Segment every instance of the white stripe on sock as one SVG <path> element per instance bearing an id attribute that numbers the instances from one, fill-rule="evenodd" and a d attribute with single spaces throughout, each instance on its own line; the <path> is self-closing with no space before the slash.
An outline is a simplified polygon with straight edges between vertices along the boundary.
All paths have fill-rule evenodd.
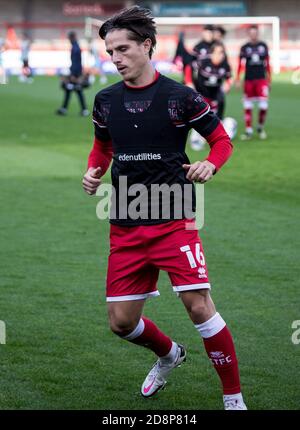
<path id="1" fill-rule="evenodd" d="M 141 318 L 138 324 L 134 330 L 132 332 L 125 336 L 123 336 L 123 339 L 125 339 L 129 341 L 133 340 L 140 336 L 143 332 L 145 327 L 145 323 L 144 322 Z"/>
<path id="2" fill-rule="evenodd" d="M 201 324 L 195 324 L 195 327 L 203 338 L 208 338 L 213 336 L 220 332 L 226 325 L 225 321 L 223 319 L 218 312 L 215 315 L 205 322 Z"/>

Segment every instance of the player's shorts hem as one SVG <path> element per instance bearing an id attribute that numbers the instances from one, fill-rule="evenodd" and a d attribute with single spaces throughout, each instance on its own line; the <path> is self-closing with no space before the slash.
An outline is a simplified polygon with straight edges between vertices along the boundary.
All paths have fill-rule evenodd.
<path id="1" fill-rule="evenodd" d="M 106 301 L 109 302 L 129 301 L 139 300 L 144 299 L 151 297 L 159 296 L 160 294 L 158 290 L 152 292 L 143 294 L 138 294 L 119 296 L 112 296 L 106 297 Z"/>
<path id="2" fill-rule="evenodd" d="M 268 100 L 269 97 L 267 96 L 258 96 L 260 97 L 256 96 L 252 97 L 244 96 L 243 99 L 244 102 L 251 101 L 255 102 L 259 101 L 263 101 Z"/>
<path id="3" fill-rule="evenodd" d="M 172 286 L 174 292 L 179 292 L 195 290 L 204 289 L 211 289 L 211 287 L 210 283 L 199 283 L 197 284 L 193 284 L 177 286 Z"/>

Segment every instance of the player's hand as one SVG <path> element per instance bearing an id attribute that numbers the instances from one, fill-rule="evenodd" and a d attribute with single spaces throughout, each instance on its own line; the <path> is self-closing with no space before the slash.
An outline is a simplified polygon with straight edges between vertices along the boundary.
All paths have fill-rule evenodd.
<path id="1" fill-rule="evenodd" d="M 183 164 L 183 168 L 185 169 L 187 173 L 186 177 L 189 181 L 193 181 L 203 183 L 207 182 L 212 177 L 216 170 L 216 166 L 212 163 L 207 160 L 203 161 L 198 161 L 192 164 Z"/>
<path id="2" fill-rule="evenodd" d="M 92 167 L 88 169 L 83 178 L 82 183 L 84 191 L 88 194 L 91 195 L 95 194 L 97 189 L 99 186 L 101 182 L 100 178 L 101 176 L 101 169 L 100 167 L 94 168 Z"/>
<path id="3" fill-rule="evenodd" d="M 240 79 L 236 79 L 235 82 L 235 87 L 238 89 L 242 88 L 241 87 L 241 83 Z"/>

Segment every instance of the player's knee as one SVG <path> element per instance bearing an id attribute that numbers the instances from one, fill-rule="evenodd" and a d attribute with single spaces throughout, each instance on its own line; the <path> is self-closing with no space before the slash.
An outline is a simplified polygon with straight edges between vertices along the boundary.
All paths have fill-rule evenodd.
<path id="1" fill-rule="evenodd" d="M 196 320 L 205 318 L 205 316 L 208 310 L 208 303 L 203 300 L 192 305 L 190 310 L 190 314 L 193 320 Z"/>
<path id="2" fill-rule="evenodd" d="M 252 100 L 244 99 L 243 104 L 244 109 L 251 110 L 253 109 L 253 102 Z"/>
<path id="3" fill-rule="evenodd" d="M 134 329 L 134 328 L 130 323 L 129 321 L 110 321 L 110 328 L 112 332 L 118 336 L 123 337 L 131 333 Z"/>
<path id="4" fill-rule="evenodd" d="M 127 336 L 129 334 L 134 330 L 137 324 L 137 322 L 132 318 L 128 317 L 124 315 L 123 316 L 109 315 L 109 322 L 111 331 L 115 334 L 121 337 Z"/>
<path id="5" fill-rule="evenodd" d="M 258 104 L 259 108 L 259 109 L 263 110 L 267 110 L 268 108 L 268 101 L 266 100 L 260 100 Z"/>
<path id="6" fill-rule="evenodd" d="M 212 300 L 208 291 L 203 291 L 195 297 L 195 300 L 194 300 L 189 304 L 188 311 L 192 320 L 194 321 L 205 320 L 214 312 L 214 305 Z"/>

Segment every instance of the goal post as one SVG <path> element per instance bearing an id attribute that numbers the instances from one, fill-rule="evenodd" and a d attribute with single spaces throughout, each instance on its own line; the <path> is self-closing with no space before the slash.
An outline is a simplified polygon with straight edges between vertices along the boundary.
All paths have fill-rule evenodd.
<path id="1" fill-rule="evenodd" d="M 93 26 L 98 28 L 102 25 L 104 21 L 99 20 L 94 18 L 88 17 L 86 17 L 85 20 L 85 36 L 87 39 L 91 39 L 93 36 Z"/>
<path id="2" fill-rule="evenodd" d="M 160 33 L 159 29 L 168 27 L 175 28 L 175 29 L 200 25 L 212 24 L 238 26 L 255 25 L 267 25 L 271 26 L 271 35 L 270 39 L 271 45 L 270 55 L 272 64 L 273 72 L 276 74 L 280 73 L 280 18 L 277 16 L 268 16 L 246 17 L 241 17 L 156 17 L 155 20 L 158 28 L 158 32 Z M 99 28 L 103 22 L 103 21 L 93 18 L 87 17 L 85 20 L 85 35 L 88 39 L 93 37 L 93 27 Z"/>

